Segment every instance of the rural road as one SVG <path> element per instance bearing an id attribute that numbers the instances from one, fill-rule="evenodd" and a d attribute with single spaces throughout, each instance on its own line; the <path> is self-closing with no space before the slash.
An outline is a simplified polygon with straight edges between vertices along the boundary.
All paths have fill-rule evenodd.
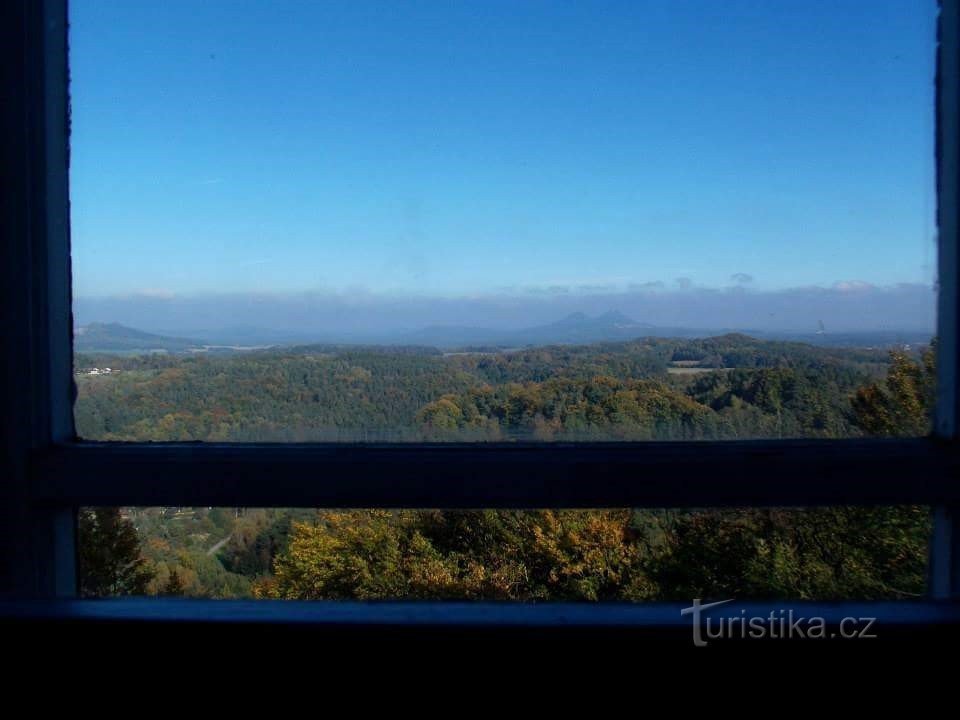
<path id="1" fill-rule="evenodd" d="M 232 535 L 228 535 L 216 543 L 207 551 L 207 555 L 211 556 L 215 554 L 228 542 Z"/>

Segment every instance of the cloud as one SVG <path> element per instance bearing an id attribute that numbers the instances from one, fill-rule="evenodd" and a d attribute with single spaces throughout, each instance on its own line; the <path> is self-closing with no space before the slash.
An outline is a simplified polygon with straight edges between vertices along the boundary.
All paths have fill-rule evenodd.
<path id="1" fill-rule="evenodd" d="M 618 288 L 615 283 L 583 283 L 576 286 L 576 290 L 581 293 L 589 294 L 592 293 L 608 293 L 616 291 Z"/>
<path id="2" fill-rule="evenodd" d="M 856 280 L 846 280 L 844 281 L 839 281 L 833 285 L 835 290 L 842 292 L 862 292 L 872 290 L 875 286 L 872 284 L 864 281 Z"/>
<path id="3" fill-rule="evenodd" d="M 752 275 L 742 272 L 738 272 L 730 276 L 730 279 L 734 282 L 741 285 L 746 284 L 752 283 L 754 279 Z"/>
<path id="4" fill-rule="evenodd" d="M 677 277 L 674 282 L 677 288 L 683 290 L 687 290 L 693 287 L 693 282 L 691 278 L 685 277 Z"/>
<path id="5" fill-rule="evenodd" d="M 550 286 L 536 285 L 518 287 L 514 286 L 500 287 L 499 293 L 505 295 L 510 295 L 518 293 L 533 296 L 542 296 L 567 295 L 573 291 L 570 285 L 555 284 Z"/>
<path id="6" fill-rule="evenodd" d="M 169 290 L 160 288 L 144 288 L 146 289 L 141 289 L 133 293 L 133 295 L 147 298 L 167 300 L 175 298 L 175 293 Z"/>
<path id="7" fill-rule="evenodd" d="M 661 281 L 648 281 L 650 282 L 636 283 L 632 283 L 627 286 L 627 290 L 635 292 L 640 292 L 657 290 L 661 290 L 665 288 L 665 284 Z"/>

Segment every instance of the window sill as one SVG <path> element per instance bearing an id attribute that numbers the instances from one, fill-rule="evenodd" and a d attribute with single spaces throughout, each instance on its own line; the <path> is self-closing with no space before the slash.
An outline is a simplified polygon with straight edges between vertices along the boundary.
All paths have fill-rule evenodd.
<path id="1" fill-rule="evenodd" d="M 299 601 L 124 598 L 120 599 L 13 601 L 0 602 L 0 622 L 169 623 L 292 625 L 345 628 L 364 627 L 557 628 L 675 628 L 690 629 L 691 619 L 679 613 L 688 603 L 653 603 L 637 604 L 445 602 L 370 601 Z M 838 625 L 845 617 L 874 617 L 879 635 L 883 628 L 904 628 L 926 626 L 960 626 L 960 602 L 919 600 L 911 601 L 845 602 L 736 602 L 703 613 L 708 618 L 769 617 L 770 613 L 823 618 L 828 626 Z"/>

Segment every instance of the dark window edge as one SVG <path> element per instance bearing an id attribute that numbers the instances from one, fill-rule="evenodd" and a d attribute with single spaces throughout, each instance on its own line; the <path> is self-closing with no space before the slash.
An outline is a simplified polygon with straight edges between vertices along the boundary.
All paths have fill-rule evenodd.
<path id="1" fill-rule="evenodd" d="M 150 623 L 161 622 L 219 624 L 248 623 L 272 625 L 369 626 L 526 627 L 574 628 L 627 627 L 668 627 L 690 630 L 691 619 L 680 612 L 691 603 L 657 603 L 635 604 L 609 603 L 539 603 L 360 601 L 211 600 L 192 599 L 120 598 L 114 599 L 0 602 L 0 621 L 41 621 Z M 703 612 L 711 620 L 723 618 L 786 616 L 792 612 L 794 618 L 823 618 L 828 626 L 838 625 L 845 618 L 873 618 L 878 637 L 885 628 L 931 625 L 960 626 L 960 601 L 913 600 L 909 601 L 850 601 L 832 602 L 798 601 L 737 602 Z"/>

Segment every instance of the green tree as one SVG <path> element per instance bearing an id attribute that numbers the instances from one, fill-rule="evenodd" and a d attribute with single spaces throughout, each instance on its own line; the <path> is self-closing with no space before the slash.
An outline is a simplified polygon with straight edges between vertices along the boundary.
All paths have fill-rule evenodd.
<path id="1" fill-rule="evenodd" d="M 850 598 L 875 599 L 912 597 L 922 594 L 925 584 L 927 546 L 931 521 L 925 507 L 879 507 L 875 508 L 841 507 L 799 509 L 757 509 L 694 511 L 672 514 L 664 524 L 663 551 L 648 564 L 651 577 L 658 585 L 662 599 L 717 598 L 734 597 L 812 599 L 826 600 Z"/>
<path id="2" fill-rule="evenodd" d="M 869 435 L 885 437 L 914 437 L 928 435 L 932 428 L 936 374 L 935 364 L 936 346 L 934 341 L 918 363 L 902 351 L 891 352 L 891 364 L 884 382 L 867 385 L 856 392 L 852 402 L 857 424 Z"/>
<path id="3" fill-rule="evenodd" d="M 85 597 L 97 597 L 144 594 L 153 575 L 141 554 L 140 540 L 136 529 L 132 522 L 121 515 L 119 508 L 86 508 L 80 510 L 78 522 L 80 594 Z"/>
<path id="4" fill-rule="evenodd" d="M 176 568 L 173 568 L 170 572 L 160 594 L 164 596 L 182 596 L 185 592 L 185 584 Z"/>

